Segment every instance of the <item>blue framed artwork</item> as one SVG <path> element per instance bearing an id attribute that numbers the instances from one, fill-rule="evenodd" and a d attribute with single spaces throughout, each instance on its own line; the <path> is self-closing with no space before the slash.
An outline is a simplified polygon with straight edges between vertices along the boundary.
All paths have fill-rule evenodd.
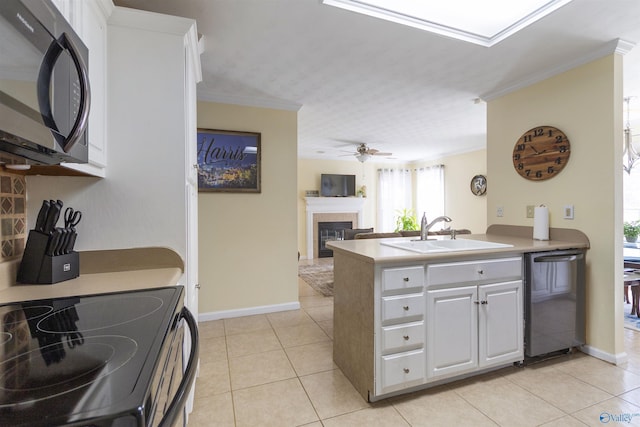
<path id="1" fill-rule="evenodd" d="M 197 134 L 198 185 L 199 191 L 210 192 L 239 192 L 260 193 L 261 133 L 198 129 Z"/>

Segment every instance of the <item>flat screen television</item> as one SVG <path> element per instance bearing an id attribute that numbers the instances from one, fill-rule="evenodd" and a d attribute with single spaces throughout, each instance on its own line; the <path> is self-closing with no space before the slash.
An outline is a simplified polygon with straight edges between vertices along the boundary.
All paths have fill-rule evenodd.
<path id="1" fill-rule="evenodd" d="M 355 175 L 331 174 L 321 174 L 321 196 L 326 197 L 347 197 L 356 195 L 355 182 Z"/>

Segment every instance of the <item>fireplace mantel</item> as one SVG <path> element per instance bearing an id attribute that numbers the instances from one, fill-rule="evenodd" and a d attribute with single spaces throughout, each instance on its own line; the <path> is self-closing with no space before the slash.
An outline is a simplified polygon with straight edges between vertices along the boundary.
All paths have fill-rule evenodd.
<path id="1" fill-rule="evenodd" d="M 305 197 L 306 207 L 306 226 L 307 248 L 307 258 L 311 259 L 314 258 L 314 215 L 321 214 L 356 214 L 357 218 L 357 228 L 362 228 L 364 217 L 363 213 L 365 198 L 359 197 Z M 356 222 L 353 227 L 356 228 Z"/>

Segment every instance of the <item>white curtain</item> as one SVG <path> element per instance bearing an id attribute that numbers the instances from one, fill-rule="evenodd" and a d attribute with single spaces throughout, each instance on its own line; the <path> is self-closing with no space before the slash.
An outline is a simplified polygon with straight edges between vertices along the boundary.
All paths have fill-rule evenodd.
<path id="1" fill-rule="evenodd" d="M 430 221 L 441 215 L 445 215 L 444 180 L 444 165 L 436 165 L 434 166 L 416 169 L 416 214 L 419 222 L 426 211 L 427 220 Z"/>
<path id="2" fill-rule="evenodd" d="M 378 169 L 378 217 L 377 232 L 391 232 L 395 230 L 396 226 L 396 218 L 403 209 L 412 209 L 412 186 L 411 171 L 406 169 Z"/>

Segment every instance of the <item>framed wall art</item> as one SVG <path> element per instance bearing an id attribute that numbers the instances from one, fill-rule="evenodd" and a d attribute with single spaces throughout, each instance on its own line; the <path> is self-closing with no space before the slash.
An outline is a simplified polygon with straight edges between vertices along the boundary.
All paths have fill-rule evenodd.
<path id="1" fill-rule="evenodd" d="M 261 150 L 261 133 L 201 129 L 199 128 L 197 134 L 198 190 L 205 192 L 238 192 L 261 193 L 260 176 Z"/>

